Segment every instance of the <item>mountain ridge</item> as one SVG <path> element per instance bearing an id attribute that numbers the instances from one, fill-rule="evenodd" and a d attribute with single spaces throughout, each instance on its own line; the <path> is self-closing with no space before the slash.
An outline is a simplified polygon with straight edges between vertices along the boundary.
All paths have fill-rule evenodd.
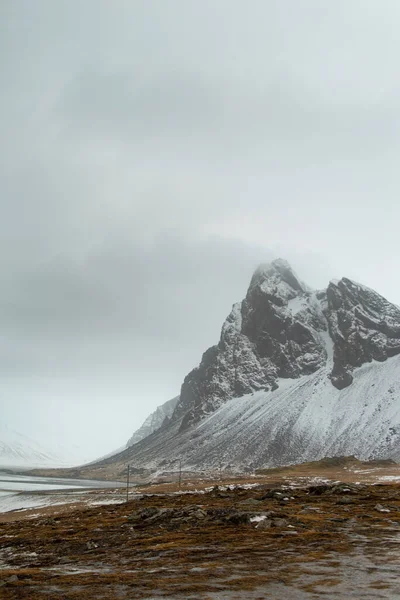
<path id="1" fill-rule="evenodd" d="M 199 365 L 185 377 L 176 406 L 168 422 L 120 455 L 120 461 L 133 459 L 139 465 L 154 469 L 164 464 L 173 465 L 181 454 L 188 465 L 196 469 L 212 466 L 222 461 L 236 468 L 250 468 L 320 459 L 324 450 L 357 455 L 362 458 L 400 458 L 397 448 L 400 416 L 396 411 L 400 394 L 397 384 L 400 374 L 400 309 L 373 290 L 346 278 L 330 281 L 325 290 L 313 291 L 300 280 L 285 260 L 278 259 L 255 269 L 245 299 L 234 305 L 223 325 L 219 342 L 204 353 Z M 378 415 L 376 427 L 368 421 L 361 430 L 355 422 L 362 412 L 360 389 Z M 251 442 L 243 453 L 237 449 L 240 437 L 234 418 L 235 407 L 239 407 L 246 440 L 252 440 L 257 429 L 261 451 Z M 343 434 L 336 422 L 334 407 L 339 408 L 344 398 L 355 414 L 344 410 L 343 417 L 348 433 Z M 378 414 L 379 400 L 386 398 L 384 369 L 392 390 L 385 409 L 391 415 L 389 420 Z M 374 372 L 381 382 L 372 396 L 366 383 Z M 259 423 L 248 419 L 245 413 L 254 411 L 259 415 Z M 228 433 L 222 438 L 216 427 L 218 421 Z M 221 441 L 219 459 L 213 442 L 219 437 Z M 309 436 L 309 427 L 313 434 L 308 444 L 304 442 Z M 375 447 L 371 447 L 366 436 L 374 440 Z M 201 441 L 201 449 L 196 449 L 197 441 Z M 357 445 L 350 437 L 357 435 Z M 214 432 L 210 438 L 207 427 Z"/>
<path id="2" fill-rule="evenodd" d="M 166 424 L 172 415 L 180 396 L 177 396 L 159 406 L 149 415 L 138 429 L 131 436 L 126 444 L 127 448 L 137 443 Z"/>

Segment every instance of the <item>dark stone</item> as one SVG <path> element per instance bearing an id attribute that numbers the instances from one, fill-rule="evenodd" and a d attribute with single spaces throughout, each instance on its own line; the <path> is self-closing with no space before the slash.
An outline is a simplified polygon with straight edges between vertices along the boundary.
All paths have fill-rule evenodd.
<path id="1" fill-rule="evenodd" d="M 272 519 L 272 527 L 278 528 L 287 527 L 289 523 L 288 520 L 282 518 Z"/>
<path id="2" fill-rule="evenodd" d="M 338 367 L 337 369 L 335 366 L 330 377 L 332 384 L 339 390 L 343 389 L 351 385 L 353 381 L 353 377 L 351 373 L 347 370 L 343 368 Z"/>
<path id="3" fill-rule="evenodd" d="M 247 499 L 242 501 L 238 503 L 241 506 L 257 506 L 261 504 L 261 501 L 253 498 L 249 498 Z"/>
<path id="4" fill-rule="evenodd" d="M 257 523 L 256 528 L 257 529 L 261 530 L 266 529 L 270 529 L 272 526 L 272 520 L 267 518 L 262 520 Z"/>
<path id="5" fill-rule="evenodd" d="M 338 499 L 337 504 L 352 504 L 356 501 L 352 498 L 347 496 L 345 496 Z"/>
<path id="6" fill-rule="evenodd" d="M 278 489 L 274 488 L 275 489 L 271 489 L 266 493 L 262 496 L 262 500 L 268 499 L 272 499 L 270 498 L 281 500 L 285 495 L 283 491 L 279 488 Z"/>
<path id="7" fill-rule="evenodd" d="M 225 522 L 231 524 L 239 525 L 242 524 L 246 524 L 250 523 L 250 518 L 251 518 L 249 513 L 240 511 L 235 511 L 228 514 L 225 518 Z"/>

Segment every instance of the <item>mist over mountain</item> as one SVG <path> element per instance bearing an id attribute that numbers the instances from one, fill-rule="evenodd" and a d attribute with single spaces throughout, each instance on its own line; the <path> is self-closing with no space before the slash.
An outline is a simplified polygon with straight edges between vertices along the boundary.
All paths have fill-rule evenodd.
<path id="1" fill-rule="evenodd" d="M 31 438 L 4 425 L 0 425 L 0 468 L 22 468 L 63 466 L 67 463 L 64 458 L 50 449 Z"/>

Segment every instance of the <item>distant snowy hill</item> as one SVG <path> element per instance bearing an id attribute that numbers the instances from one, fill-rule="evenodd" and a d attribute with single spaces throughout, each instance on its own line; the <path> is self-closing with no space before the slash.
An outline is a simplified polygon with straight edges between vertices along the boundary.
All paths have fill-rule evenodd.
<path id="1" fill-rule="evenodd" d="M 60 456 L 57 456 L 32 439 L 5 426 L 0 426 L 0 467 L 14 467 L 23 468 L 53 466 L 63 466 L 64 462 Z"/>
<path id="2" fill-rule="evenodd" d="M 128 441 L 126 446 L 129 447 L 137 443 L 157 430 L 171 418 L 180 396 L 178 396 L 157 407 L 155 411 L 149 415 L 139 429 L 135 431 Z"/>
<path id="3" fill-rule="evenodd" d="M 219 342 L 205 352 L 199 365 L 185 377 L 173 413 L 162 424 L 117 456 L 102 461 L 99 465 L 113 464 L 122 469 L 128 463 L 153 470 L 174 468 L 182 459 L 183 468 L 198 470 L 223 466 L 239 470 L 301 462 L 339 455 L 354 455 L 361 459 L 384 458 L 400 459 L 400 309 L 369 288 L 347 278 L 330 282 L 325 290 L 311 291 L 296 275 L 286 261 L 280 259 L 256 269 L 244 300 L 236 304 L 223 325 Z"/>

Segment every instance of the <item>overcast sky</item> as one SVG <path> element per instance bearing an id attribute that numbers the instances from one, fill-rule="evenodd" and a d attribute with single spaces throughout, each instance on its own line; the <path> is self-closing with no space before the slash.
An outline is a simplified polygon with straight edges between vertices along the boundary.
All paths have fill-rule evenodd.
<path id="1" fill-rule="evenodd" d="M 279 255 L 289 260 L 301 278 L 314 287 L 325 287 L 330 279 L 347 275 L 370 286 L 400 305 L 399 255 L 400 251 L 400 68 L 400 3 L 396 0 L 109 0 L 1 0 L 0 5 L 0 228 L 1 422 L 54 446 L 73 446 L 76 458 L 93 458 L 123 445 L 151 410 L 178 393 L 185 374 L 200 361 L 202 352 L 219 338 L 221 325 L 233 302 L 242 299 L 255 266 Z"/>

